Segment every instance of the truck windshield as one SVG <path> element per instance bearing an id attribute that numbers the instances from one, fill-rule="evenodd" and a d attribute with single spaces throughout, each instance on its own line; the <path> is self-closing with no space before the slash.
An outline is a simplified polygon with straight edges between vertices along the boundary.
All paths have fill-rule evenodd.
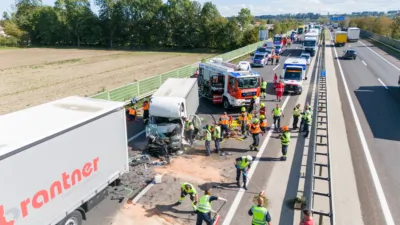
<path id="1" fill-rule="evenodd" d="M 257 88 L 259 86 L 257 77 L 250 77 L 248 78 L 239 78 L 238 81 L 238 86 L 240 89 L 247 88 Z"/>
<path id="2" fill-rule="evenodd" d="M 158 117 L 153 117 L 154 121 L 154 123 L 158 125 L 166 124 L 175 123 L 173 124 L 178 123 L 178 124 L 181 123 L 179 118 L 174 118 Z"/>
<path id="3" fill-rule="evenodd" d="M 302 68 L 297 68 L 289 67 L 287 68 L 286 68 L 284 76 L 284 80 L 302 80 Z"/>
<path id="4" fill-rule="evenodd" d="M 298 34 L 302 34 L 304 30 L 303 28 L 298 28 L 298 33 L 297 31 Z"/>
<path id="5" fill-rule="evenodd" d="M 255 54 L 254 59 L 263 59 L 265 57 L 262 55 L 256 55 Z"/>
<path id="6" fill-rule="evenodd" d="M 314 40 L 305 40 L 303 43 L 304 46 L 315 46 L 316 45 L 316 41 Z"/>
<path id="7" fill-rule="evenodd" d="M 280 42 L 282 38 L 283 37 L 274 37 L 274 42 Z"/>

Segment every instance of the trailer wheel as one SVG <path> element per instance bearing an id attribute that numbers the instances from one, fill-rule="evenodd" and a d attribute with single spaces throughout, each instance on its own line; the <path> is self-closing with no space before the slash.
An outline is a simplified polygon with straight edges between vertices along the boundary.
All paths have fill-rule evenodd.
<path id="1" fill-rule="evenodd" d="M 224 109 L 229 109 L 230 108 L 230 104 L 227 98 L 225 96 L 223 99 L 223 105 Z"/>
<path id="2" fill-rule="evenodd" d="M 74 211 L 66 217 L 64 219 L 59 225 L 82 225 L 82 214 L 78 211 L 76 210 Z"/>

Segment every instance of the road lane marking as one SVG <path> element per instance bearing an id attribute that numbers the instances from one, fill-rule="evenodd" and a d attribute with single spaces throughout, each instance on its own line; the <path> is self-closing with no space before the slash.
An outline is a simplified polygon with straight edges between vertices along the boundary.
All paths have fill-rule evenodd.
<path id="1" fill-rule="evenodd" d="M 377 78 L 380 83 L 386 88 L 384 89 L 388 89 L 388 87 L 382 82 L 380 78 Z"/>
<path id="2" fill-rule="evenodd" d="M 128 139 L 128 143 L 135 139 L 141 135 L 146 131 L 144 130 L 140 132 L 133 136 Z"/>
<path id="3" fill-rule="evenodd" d="M 277 69 L 278 68 L 280 64 L 277 65 L 277 66 L 273 68 L 273 71 Z"/>
<path id="4" fill-rule="evenodd" d="M 376 55 L 389 64 L 399 71 L 400 71 L 400 68 L 399 68 L 380 55 L 369 47 L 360 41 L 357 41 L 360 43 L 371 51 Z"/>
<path id="5" fill-rule="evenodd" d="M 366 67 L 367 65 L 362 59 L 361 61 Z"/>
<path id="6" fill-rule="evenodd" d="M 291 53 L 289 53 L 287 57 L 290 57 Z"/>
<path id="7" fill-rule="evenodd" d="M 348 46 L 351 47 L 350 43 Z"/>
<path id="8" fill-rule="evenodd" d="M 271 128 L 266 137 L 260 148 L 260 150 L 257 154 L 256 157 L 253 162 L 250 170 L 248 173 L 247 179 L 247 183 L 249 183 L 253 174 L 255 171 L 259 162 L 261 162 L 259 160 L 264 152 L 269 141 L 272 135 L 273 130 L 274 130 L 272 125 Z M 232 220 L 235 215 L 237 209 L 245 192 L 244 188 L 240 188 L 230 208 L 228 213 L 225 218 L 224 223 L 221 225 L 227 225 L 231 224 Z M 290 96 L 287 96 L 281 107 L 283 111 L 289 100 Z"/>
<path id="9" fill-rule="evenodd" d="M 382 210 L 385 220 L 387 225 L 395 225 L 394 221 L 387 202 L 383 189 L 376 170 L 366 139 L 359 119 L 352 99 L 350 93 L 340 62 L 338 58 L 337 52 L 335 47 L 334 50 L 339 69 L 349 103 L 357 129 L 359 135 L 363 150 L 365 154 L 367 163 L 370 170 L 372 179 L 374 184 Z"/>

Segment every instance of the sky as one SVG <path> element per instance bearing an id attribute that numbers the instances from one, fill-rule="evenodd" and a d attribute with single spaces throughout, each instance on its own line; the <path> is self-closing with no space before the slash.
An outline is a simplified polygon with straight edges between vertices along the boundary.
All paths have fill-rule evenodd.
<path id="1" fill-rule="evenodd" d="M 257 15 L 293 13 L 300 13 L 311 12 L 325 14 L 346 13 L 368 11 L 381 11 L 400 10 L 400 0 L 214 0 L 213 2 L 219 10 L 222 16 L 232 16 L 237 14 L 241 8 L 249 8 L 253 15 Z M 12 11 L 11 5 L 14 3 L 14 0 L 0 0 L 0 14 L 4 11 Z M 53 5 L 55 0 L 43 0 L 43 3 L 47 5 Z M 202 3 L 208 0 L 197 0 Z M 92 6 L 93 4 L 93 0 L 91 0 Z M 96 9 L 93 5 L 93 9 L 96 10 Z"/>

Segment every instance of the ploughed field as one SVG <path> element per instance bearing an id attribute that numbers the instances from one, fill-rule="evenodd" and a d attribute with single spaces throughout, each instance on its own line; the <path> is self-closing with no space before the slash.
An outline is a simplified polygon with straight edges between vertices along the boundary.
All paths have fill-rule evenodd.
<path id="1" fill-rule="evenodd" d="M 213 56 L 210 54 L 167 52 L 114 51 L 104 50 L 55 49 L 43 48 L 30 48 L 28 49 L 9 49 L 0 51 L 0 115 L 19 110 L 64 97 L 73 95 L 86 96 L 90 96 L 100 92 L 108 90 L 142 79 L 166 72 L 201 60 Z"/>

